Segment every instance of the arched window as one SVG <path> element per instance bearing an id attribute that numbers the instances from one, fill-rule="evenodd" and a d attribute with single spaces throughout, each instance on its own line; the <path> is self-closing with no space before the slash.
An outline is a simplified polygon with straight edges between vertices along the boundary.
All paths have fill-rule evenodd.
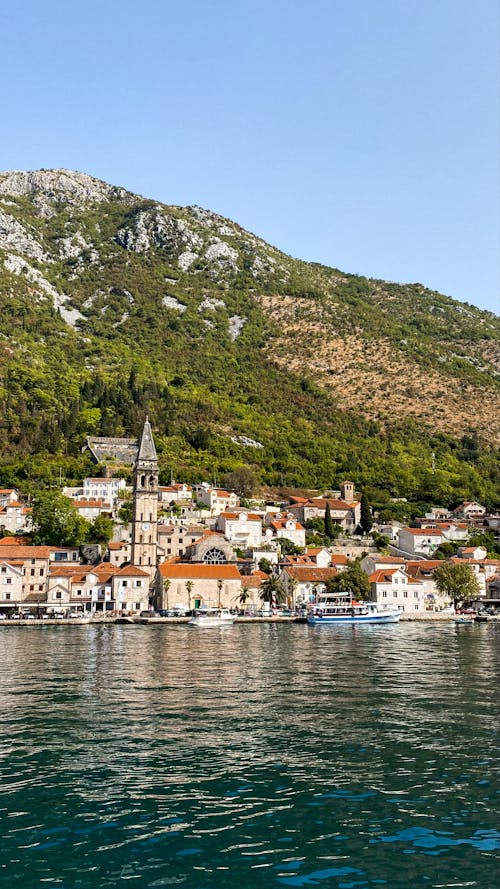
<path id="1" fill-rule="evenodd" d="M 212 548 L 206 552 L 203 558 L 203 562 L 209 564 L 222 564 L 227 562 L 226 557 L 223 551 L 217 548 Z"/>

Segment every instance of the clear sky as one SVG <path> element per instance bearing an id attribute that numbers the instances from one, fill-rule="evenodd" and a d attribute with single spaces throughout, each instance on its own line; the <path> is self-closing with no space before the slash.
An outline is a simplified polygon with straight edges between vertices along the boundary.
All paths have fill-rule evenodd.
<path id="1" fill-rule="evenodd" d="M 0 170 L 64 167 L 80 170 L 170 204 L 199 204 L 230 217 L 292 255 L 321 262 L 351 272 L 403 282 L 419 282 L 453 296 L 499 313 L 499 17 L 497 0 L 201 0 L 85 0 L 4 0 L 0 12 L 0 79 L 2 99 Z"/>

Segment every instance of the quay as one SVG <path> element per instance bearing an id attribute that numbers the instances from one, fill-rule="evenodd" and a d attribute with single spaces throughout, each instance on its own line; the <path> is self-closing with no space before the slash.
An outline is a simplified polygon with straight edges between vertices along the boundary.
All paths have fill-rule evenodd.
<path id="1" fill-rule="evenodd" d="M 0 620 L 0 628 L 31 627 L 44 628 L 58 626 L 100 626 L 104 625 L 149 626 L 172 626 L 185 625 L 189 623 L 191 617 L 142 617 L 136 616 L 124 617 L 95 615 L 89 618 L 28 619 Z M 233 623 L 242 625 L 257 624 L 304 624 L 308 622 L 305 617 L 294 615 L 243 616 L 239 615 L 234 617 Z M 411 615 L 403 613 L 400 619 L 400 623 L 449 623 L 454 621 L 454 615 L 441 612 L 429 612 Z M 500 623 L 500 615 L 490 615 L 481 622 L 494 623 Z"/>

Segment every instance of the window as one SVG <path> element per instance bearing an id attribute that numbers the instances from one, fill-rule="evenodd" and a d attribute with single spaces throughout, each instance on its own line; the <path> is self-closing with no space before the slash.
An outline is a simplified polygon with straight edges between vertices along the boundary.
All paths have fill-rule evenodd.
<path id="1" fill-rule="evenodd" d="M 1 570 L 1 573 L 6 573 L 6 567 L 4 566 L 2 566 L 0 570 Z"/>
<path id="2" fill-rule="evenodd" d="M 397 598 L 398 594 L 398 592 L 396 591 L 393 592 L 393 597 L 396 598 Z"/>
<path id="3" fill-rule="evenodd" d="M 42 568 L 40 568 L 39 572 L 39 576 L 42 577 L 44 576 L 44 569 Z"/>
<path id="4" fill-rule="evenodd" d="M 58 590 L 54 592 L 53 598 L 56 599 L 60 599 L 62 598 L 62 594 L 61 591 Z"/>
<path id="5" fill-rule="evenodd" d="M 406 591 L 405 590 L 403 594 L 404 598 L 407 598 L 408 596 L 408 592 Z"/>
<path id="6" fill-rule="evenodd" d="M 11 594 L 10 592 L 6 592 L 5 595 L 5 600 L 10 600 L 11 598 Z"/>
<path id="7" fill-rule="evenodd" d="M 385 591 L 382 592 L 382 597 L 385 598 L 387 598 L 387 592 Z"/>
<path id="8" fill-rule="evenodd" d="M 414 598 L 418 598 L 418 592 L 415 592 L 414 594 Z"/>
<path id="9" fill-rule="evenodd" d="M 30 571 L 30 576 L 34 576 L 35 574 L 35 570 L 33 567 Z"/>

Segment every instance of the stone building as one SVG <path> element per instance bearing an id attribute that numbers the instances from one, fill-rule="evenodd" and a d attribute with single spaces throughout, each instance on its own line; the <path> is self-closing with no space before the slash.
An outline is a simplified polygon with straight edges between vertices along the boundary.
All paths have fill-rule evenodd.
<path id="1" fill-rule="evenodd" d="M 133 566 L 141 568 L 147 572 L 152 584 L 156 573 L 157 560 L 158 492 L 158 460 L 150 423 L 146 417 L 134 466 L 133 481 L 133 500 L 131 562 Z"/>

